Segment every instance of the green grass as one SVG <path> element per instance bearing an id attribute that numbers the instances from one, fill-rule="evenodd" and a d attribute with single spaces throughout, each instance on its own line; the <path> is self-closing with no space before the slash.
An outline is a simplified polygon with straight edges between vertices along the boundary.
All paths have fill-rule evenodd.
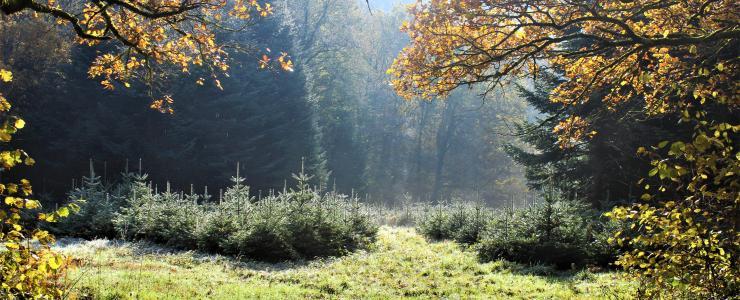
<path id="1" fill-rule="evenodd" d="M 509 299 L 513 298 L 540 299 L 605 299 L 628 298 L 634 286 L 615 273 L 601 273 L 577 272 L 555 273 L 544 267 L 526 267 L 502 261 L 481 264 L 477 260 L 474 252 L 461 249 L 458 245 L 451 242 L 428 242 L 412 229 L 384 227 L 380 231 L 378 240 L 371 249 L 340 258 L 304 263 L 280 264 L 246 263 L 220 256 L 208 256 L 191 252 L 173 252 L 142 244 L 114 244 L 97 241 L 62 247 L 63 251 L 79 259 L 82 265 L 70 274 L 68 280 L 73 286 L 70 298 L 139 299 L 311 299 L 337 298 L 342 299 L 437 298 L 460 299 Z"/>

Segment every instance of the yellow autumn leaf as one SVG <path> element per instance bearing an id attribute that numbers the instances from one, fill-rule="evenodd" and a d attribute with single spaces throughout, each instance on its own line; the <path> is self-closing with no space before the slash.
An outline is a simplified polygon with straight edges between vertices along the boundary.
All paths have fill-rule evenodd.
<path id="1" fill-rule="evenodd" d="M 21 119 L 16 119 L 14 125 L 17 129 L 21 129 L 25 127 L 25 121 Z"/>
<path id="2" fill-rule="evenodd" d="M 2 69 L 0 69 L 0 80 L 4 82 L 8 82 L 12 81 L 13 77 L 12 72 Z"/>
<path id="3" fill-rule="evenodd" d="M 63 217 L 67 217 L 69 214 L 69 209 L 65 207 L 61 207 L 57 212 L 59 216 Z"/>
<path id="4" fill-rule="evenodd" d="M 48 261 L 48 264 L 51 269 L 55 270 L 61 267 L 63 261 L 62 258 L 56 255 L 52 255 Z"/>

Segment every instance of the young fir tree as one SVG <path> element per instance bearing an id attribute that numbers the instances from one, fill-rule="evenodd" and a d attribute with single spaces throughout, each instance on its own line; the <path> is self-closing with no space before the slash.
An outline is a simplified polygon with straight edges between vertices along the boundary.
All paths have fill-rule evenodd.
<path id="1" fill-rule="evenodd" d="M 107 237 L 111 238 L 116 236 L 115 230 L 112 220 L 122 204 L 122 197 L 119 195 L 111 195 L 108 189 L 101 180 L 101 176 L 96 174 L 94 168 L 93 161 L 90 160 L 89 169 L 89 175 L 82 178 L 80 186 L 74 189 L 70 192 L 68 197 L 72 203 L 78 203 L 79 207 L 79 211 L 60 221 L 59 224 L 54 224 L 52 229 L 56 234 L 88 238 L 92 238 Z"/>

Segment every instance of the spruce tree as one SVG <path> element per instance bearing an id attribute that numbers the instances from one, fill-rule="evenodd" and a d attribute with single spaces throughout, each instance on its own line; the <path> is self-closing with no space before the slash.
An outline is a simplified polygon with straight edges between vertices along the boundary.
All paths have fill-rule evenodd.
<path id="1" fill-rule="evenodd" d="M 590 101 L 589 105 L 579 107 L 577 111 L 549 101 L 548 95 L 560 82 L 559 76 L 551 73 L 542 73 L 530 89 L 519 84 L 518 89 L 519 93 L 536 111 L 536 116 L 528 120 L 515 124 L 515 133 L 519 140 L 505 145 L 505 150 L 512 158 L 525 167 L 525 175 L 531 188 L 545 192 L 552 188 L 559 194 L 567 199 L 585 201 L 596 208 L 604 209 L 619 203 L 632 202 L 641 195 L 636 183 L 646 171 L 646 165 L 633 151 L 643 144 L 659 143 L 658 137 L 688 135 L 688 129 L 677 125 L 676 120 L 669 117 L 657 118 L 646 121 L 644 115 L 625 109 L 626 113 L 620 113 L 607 109 L 602 101 Z M 557 137 L 553 130 L 561 119 L 572 114 L 588 117 L 592 123 L 592 129 L 599 133 L 594 137 L 570 149 L 563 149 L 557 145 Z M 599 97 L 598 93 L 592 97 Z"/>

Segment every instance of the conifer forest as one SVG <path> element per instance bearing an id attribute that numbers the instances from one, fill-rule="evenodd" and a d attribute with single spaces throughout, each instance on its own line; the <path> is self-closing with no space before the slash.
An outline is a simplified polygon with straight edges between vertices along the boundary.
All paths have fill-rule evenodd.
<path id="1" fill-rule="evenodd" d="M 727 0 L 0 0 L 0 299 L 738 299 L 740 292 L 740 95 L 740 4 Z"/>

